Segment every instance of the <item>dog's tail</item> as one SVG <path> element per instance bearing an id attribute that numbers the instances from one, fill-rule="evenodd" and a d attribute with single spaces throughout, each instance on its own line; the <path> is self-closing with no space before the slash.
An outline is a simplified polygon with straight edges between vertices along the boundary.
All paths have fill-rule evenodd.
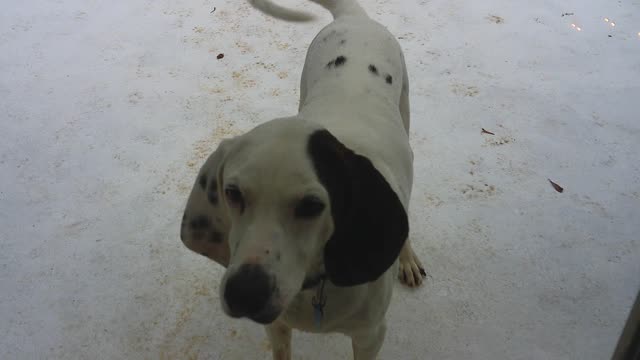
<path id="1" fill-rule="evenodd" d="M 253 7 L 268 15 L 282 20 L 296 22 L 304 22 L 313 20 L 314 16 L 307 13 L 286 8 L 276 4 L 268 0 L 248 0 Z M 344 16 L 362 16 L 367 17 L 365 10 L 358 4 L 357 0 L 309 0 L 326 8 L 333 15 L 334 19 Z"/>

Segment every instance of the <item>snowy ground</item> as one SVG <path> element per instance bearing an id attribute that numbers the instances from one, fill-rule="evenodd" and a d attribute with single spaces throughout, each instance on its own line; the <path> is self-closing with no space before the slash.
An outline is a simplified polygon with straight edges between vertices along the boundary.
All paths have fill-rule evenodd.
<path id="1" fill-rule="evenodd" d="M 230 320 L 221 313 L 217 291 L 222 269 L 186 249 L 177 237 L 181 213 L 196 171 L 221 138 L 238 134 L 273 117 L 293 114 L 297 108 L 298 81 L 307 44 L 330 17 L 320 8 L 301 0 L 279 1 L 320 14 L 320 20 L 306 25 L 288 24 L 263 17 L 241 0 L 114 1 L 38 0 L 4 4 L 0 17 L 0 359 L 270 359 L 263 329 L 247 321 Z M 398 285 L 388 317 L 390 326 L 381 359 L 605 359 L 610 356 L 640 282 L 640 3 L 628 0 L 558 1 L 362 0 L 371 15 L 389 27 L 406 51 L 412 90 L 412 142 L 416 156 L 411 236 L 431 278 L 420 290 L 410 291 Z M 296 333 L 293 338 L 295 359 L 349 359 L 349 340 L 339 335 L 319 336 Z M 555 192 L 547 178 L 566 188 L 563 193 Z M 481 134 L 482 127 L 496 135 Z"/>

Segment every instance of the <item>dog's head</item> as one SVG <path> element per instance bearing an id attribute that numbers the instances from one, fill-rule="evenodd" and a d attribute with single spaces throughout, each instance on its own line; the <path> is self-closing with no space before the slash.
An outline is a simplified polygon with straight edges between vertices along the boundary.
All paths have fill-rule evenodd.
<path id="1" fill-rule="evenodd" d="M 274 321 L 300 290 L 305 280 L 326 272 L 330 281 L 338 286 L 355 286 L 377 279 L 394 263 L 408 235 L 408 222 L 404 206 L 387 182 L 368 159 L 348 149 L 326 130 L 299 119 L 289 118 L 274 120 L 259 126 L 244 135 L 222 142 L 201 168 L 186 206 L 181 229 L 181 239 L 187 247 L 227 267 L 221 286 L 222 304 L 226 313 L 234 317 L 246 317 L 263 324 Z"/>

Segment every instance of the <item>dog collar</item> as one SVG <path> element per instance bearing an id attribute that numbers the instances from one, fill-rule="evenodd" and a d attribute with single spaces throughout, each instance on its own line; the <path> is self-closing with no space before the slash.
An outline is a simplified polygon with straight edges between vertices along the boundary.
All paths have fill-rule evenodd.
<path id="1" fill-rule="evenodd" d="M 314 288 L 319 285 L 322 281 L 326 279 L 327 276 L 326 273 L 320 273 L 322 274 L 317 274 L 313 276 L 305 278 L 305 279 L 302 286 L 302 291 L 308 290 Z"/>
<path id="2" fill-rule="evenodd" d="M 326 304 L 327 297 L 324 294 L 324 289 L 326 280 L 326 276 L 322 276 L 320 280 L 320 284 L 316 291 L 316 295 L 312 297 L 312 306 L 314 309 L 314 321 L 317 328 L 319 329 L 324 316 L 324 308 Z"/>
<path id="3" fill-rule="evenodd" d="M 326 273 L 322 273 L 312 277 L 306 278 L 302 286 L 302 290 L 309 290 L 317 287 L 315 296 L 312 297 L 312 302 L 311 304 L 314 310 L 314 320 L 315 326 L 319 328 L 323 319 L 324 315 L 324 307 L 325 307 L 327 298 L 324 294 L 324 290 L 325 284 L 327 277 Z"/>

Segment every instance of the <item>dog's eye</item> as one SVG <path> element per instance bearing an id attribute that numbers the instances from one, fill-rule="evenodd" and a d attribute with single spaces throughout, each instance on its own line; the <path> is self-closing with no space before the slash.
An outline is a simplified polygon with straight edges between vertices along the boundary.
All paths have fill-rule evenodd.
<path id="1" fill-rule="evenodd" d="M 225 188 L 225 196 L 230 205 L 237 206 L 243 206 L 244 200 L 241 191 L 234 185 L 230 185 Z"/>
<path id="2" fill-rule="evenodd" d="M 321 200 L 314 196 L 307 196 L 302 199 L 297 205 L 295 211 L 295 216 L 299 218 L 310 218 L 318 216 L 324 210 L 325 206 Z"/>

